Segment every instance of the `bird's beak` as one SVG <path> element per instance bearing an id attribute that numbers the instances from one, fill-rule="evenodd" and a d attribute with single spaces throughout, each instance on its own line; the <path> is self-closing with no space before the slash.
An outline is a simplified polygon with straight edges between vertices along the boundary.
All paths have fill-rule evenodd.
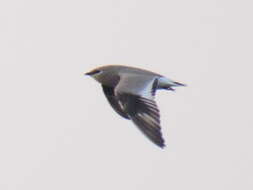
<path id="1" fill-rule="evenodd" d="M 92 73 L 93 72 L 88 72 L 83 74 L 86 75 L 90 76 Z"/>

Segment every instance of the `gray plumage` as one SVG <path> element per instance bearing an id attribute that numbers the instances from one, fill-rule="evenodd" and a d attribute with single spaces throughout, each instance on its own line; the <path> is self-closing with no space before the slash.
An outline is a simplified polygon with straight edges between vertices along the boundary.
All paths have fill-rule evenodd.
<path id="1" fill-rule="evenodd" d="M 110 104 L 116 112 L 124 118 L 132 120 L 137 127 L 154 143 L 160 147 L 164 147 L 165 146 L 161 131 L 159 110 L 155 101 L 154 102 L 155 94 L 156 90 L 160 89 L 173 90 L 173 87 L 180 86 L 185 86 L 185 85 L 174 81 L 156 73 L 141 69 L 137 68 L 119 65 L 111 65 L 99 67 L 85 74 L 92 77 L 101 84 L 105 95 L 108 100 Z"/>

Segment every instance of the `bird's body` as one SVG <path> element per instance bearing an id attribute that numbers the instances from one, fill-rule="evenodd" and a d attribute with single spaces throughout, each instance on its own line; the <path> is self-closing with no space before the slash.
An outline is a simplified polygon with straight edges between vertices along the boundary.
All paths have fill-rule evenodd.
<path id="1" fill-rule="evenodd" d="M 104 92 L 110 104 L 118 114 L 125 118 L 133 121 L 136 125 L 149 139 L 160 147 L 164 147 L 164 141 L 162 137 L 160 123 L 160 119 L 159 110 L 154 99 L 156 90 L 161 89 L 174 90 L 173 87 L 180 86 L 184 86 L 183 84 L 176 82 L 156 73 L 138 68 L 119 65 L 111 65 L 107 66 L 104 66 L 97 68 L 85 74 L 91 76 L 101 84 Z"/>

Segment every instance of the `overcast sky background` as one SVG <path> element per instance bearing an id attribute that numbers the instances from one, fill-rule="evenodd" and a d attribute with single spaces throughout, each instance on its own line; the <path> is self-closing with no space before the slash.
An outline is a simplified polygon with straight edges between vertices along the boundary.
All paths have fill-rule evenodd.
<path id="1" fill-rule="evenodd" d="M 95 0 L 91 1 L 79 0 L 68 1 L 64 0 L 46 0 L 42 1 L 20 0 L 1 0 L 0 5 L 0 184 L 0 190 L 67 190 L 71 189 L 152 190 L 183 190 L 187 189 L 198 190 L 253 190 L 253 142 L 252 91 L 253 47 L 252 1 L 219 0 L 195 0 L 167 1 L 133 0 L 122 1 L 112 0 Z M 107 64 L 122 64 L 144 68 L 160 73 L 180 82 L 188 84 L 187 88 L 178 88 L 176 92 L 158 91 L 156 99 L 161 111 L 162 129 L 167 146 L 163 151 L 146 139 L 130 121 L 123 119 L 113 111 L 106 100 L 98 83 L 82 74 L 96 67 Z"/>

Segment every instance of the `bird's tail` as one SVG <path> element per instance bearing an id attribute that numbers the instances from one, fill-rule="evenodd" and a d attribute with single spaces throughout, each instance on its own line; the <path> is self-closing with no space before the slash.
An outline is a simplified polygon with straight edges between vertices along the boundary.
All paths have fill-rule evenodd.
<path id="1" fill-rule="evenodd" d="M 176 82 L 174 82 L 174 86 L 185 86 L 187 85 L 182 83 Z"/>
<path id="2" fill-rule="evenodd" d="M 186 86 L 186 84 L 180 83 L 167 78 L 161 78 L 159 81 L 159 88 L 173 91 L 176 90 L 172 87 L 185 86 Z"/>

